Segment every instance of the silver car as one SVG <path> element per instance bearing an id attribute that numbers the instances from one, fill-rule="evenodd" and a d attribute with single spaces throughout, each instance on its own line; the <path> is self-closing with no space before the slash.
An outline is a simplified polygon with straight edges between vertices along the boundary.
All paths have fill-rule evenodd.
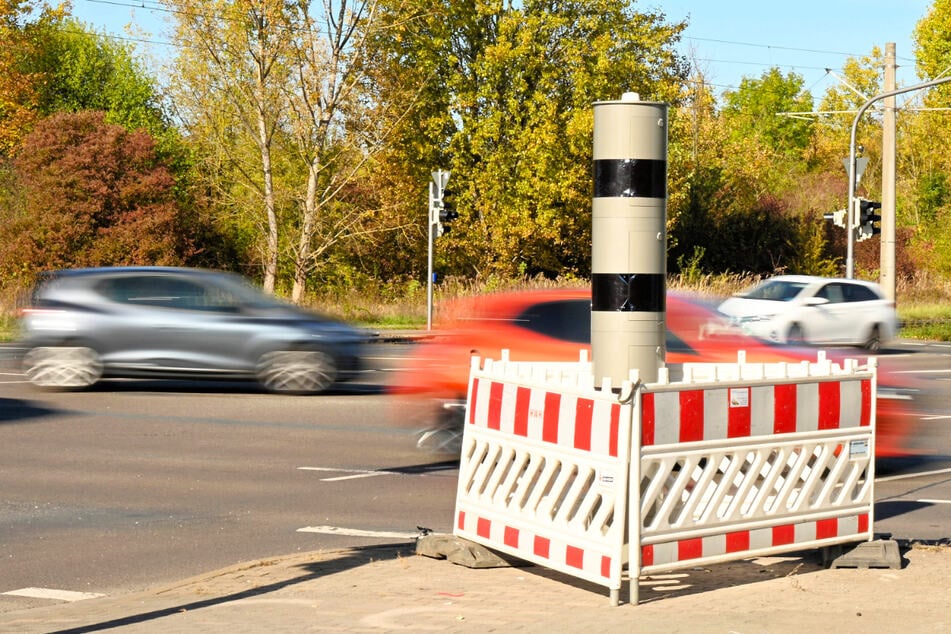
<path id="1" fill-rule="evenodd" d="M 361 368 L 363 344 L 368 341 L 368 332 L 282 302 L 259 291 L 239 275 L 208 270 L 165 267 L 121 267 L 65 270 L 44 274 L 32 292 L 31 305 L 20 312 L 25 347 L 24 370 L 29 380 L 36 386 L 73 389 L 91 386 L 103 377 L 210 378 L 255 379 L 272 392 L 309 394 L 322 392 L 337 382 L 352 378 Z"/>

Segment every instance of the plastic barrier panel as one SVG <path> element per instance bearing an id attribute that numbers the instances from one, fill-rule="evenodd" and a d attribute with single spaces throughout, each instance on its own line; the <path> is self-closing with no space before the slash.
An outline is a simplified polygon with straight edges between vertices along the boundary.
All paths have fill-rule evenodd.
<path id="1" fill-rule="evenodd" d="M 632 370 L 631 379 L 614 391 L 608 381 L 596 390 L 588 359 L 572 364 L 510 362 L 505 351 L 500 362 L 473 358 L 456 503 L 456 534 L 507 554 L 610 588 L 612 603 L 617 604 L 625 564 L 631 580 L 631 602 L 637 604 L 639 575 L 756 556 L 872 539 L 876 376 L 874 360 L 862 368 L 853 359 L 837 365 L 820 353 L 815 363 L 748 364 L 741 352 L 737 364 L 692 364 L 660 369 L 657 383 L 641 384 Z"/>
<path id="2" fill-rule="evenodd" d="M 843 367 L 825 362 L 821 356 L 819 364 L 732 367 L 684 368 L 685 376 L 702 376 L 704 380 L 648 385 L 638 392 L 634 433 L 639 441 L 632 455 L 632 493 L 631 543 L 641 544 L 632 566 L 644 574 L 759 555 L 872 539 L 874 461 L 875 367 L 861 372 L 853 361 Z M 756 380 L 735 380 L 746 371 L 746 375 L 786 377 Z M 632 602 L 636 602 L 637 586 L 632 582 Z"/>
<path id="3" fill-rule="evenodd" d="M 627 555 L 625 544 L 632 404 L 620 404 L 613 392 L 592 387 L 589 363 L 559 364 L 553 375 L 552 364 L 513 363 L 487 361 L 482 369 L 474 358 L 470 382 L 466 429 L 464 433 L 456 507 L 455 534 L 508 554 L 608 587 L 616 605 Z"/>

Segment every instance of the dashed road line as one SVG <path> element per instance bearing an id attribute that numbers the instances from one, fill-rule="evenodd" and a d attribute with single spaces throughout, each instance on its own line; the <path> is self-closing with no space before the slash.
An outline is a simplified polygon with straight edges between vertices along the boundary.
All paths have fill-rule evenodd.
<path id="1" fill-rule="evenodd" d="M 321 481 L 330 482 L 373 477 L 384 475 L 406 475 L 395 471 L 381 470 L 365 470 L 337 468 L 313 467 L 298 467 L 298 470 L 307 471 L 321 471 L 326 472 L 349 473 L 350 475 L 325 478 L 321 478 Z"/>
<path id="2" fill-rule="evenodd" d="M 311 526 L 297 529 L 297 532 L 303 532 L 340 535 L 363 537 L 395 538 L 400 539 L 414 539 L 420 536 L 419 532 L 372 531 L 367 530 L 328 526 Z"/>
<path id="3" fill-rule="evenodd" d="M 29 587 L 16 590 L 0 593 L 4 595 L 32 598 L 54 600 L 68 602 L 73 602 L 104 597 L 104 594 L 71 591 L 65 590 L 42 588 Z"/>

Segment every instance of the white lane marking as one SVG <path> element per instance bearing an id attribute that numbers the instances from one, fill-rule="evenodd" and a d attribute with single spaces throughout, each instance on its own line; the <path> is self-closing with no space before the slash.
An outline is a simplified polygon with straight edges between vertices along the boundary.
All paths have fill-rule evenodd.
<path id="1" fill-rule="evenodd" d="M 901 370 L 892 372 L 892 374 L 944 374 L 951 373 L 951 369 L 933 369 L 927 370 L 921 369 L 923 370 Z"/>
<path id="2" fill-rule="evenodd" d="M 921 420 L 927 421 L 940 420 L 951 419 L 951 415 L 934 415 L 932 416 L 922 417 Z"/>
<path id="3" fill-rule="evenodd" d="M 919 472 L 907 474 L 903 474 L 878 478 L 875 479 L 876 482 L 885 482 L 906 479 L 951 473 L 951 468 L 947 468 L 925 472 Z"/>
<path id="4" fill-rule="evenodd" d="M 333 534 L 350 536 L 369 537 L 412 539 L 419 537 L 419 532 L 370 531 L 366 530 L 329 526 L 311 526 L 297 529 L 297 532 L 305 532 L 327 534 Z"/>
<path id="5" fill-rule="evenodd" d="M 341 481 L 350 479 L 354 479 L 374 477 L 382 475 L 405 475 L 399 472 L 382 470 L 367 470 L 336 468 L 310 467 L 298 467 L 298 470 L 311 471 L 319 471 L 343 473 L 348 473 L 353 475 L 332 477 L 328 478 L 321 478 L 321 481 L 330 482 Z"/>
<path id="6" fill-rule="evenodd" d="M 937 504 L 951 504 L 951 500 L 929 499 L 920 499 L 916 501 L 920 503 Z"/>
<path id="7" fill-rule="evenodd" d="M 33 598 L 55 600 L 67 602 L 73 602 L 103 597 L 107 595 L 95 593 L 89 593 L 54 589 L 30 587 L 1 593 L 5 595 Z"/>
<path id="8" fill-rule="evenodd" d="M 359 474 L 346 476 L 342 476 L 330 478 L 321 478 L 321 481 L 326 482 L 333 482 L 349 480 L 354 479 L 369 478 L 378 476 L 385 475 L 385 472 L 371 472 Z"/>

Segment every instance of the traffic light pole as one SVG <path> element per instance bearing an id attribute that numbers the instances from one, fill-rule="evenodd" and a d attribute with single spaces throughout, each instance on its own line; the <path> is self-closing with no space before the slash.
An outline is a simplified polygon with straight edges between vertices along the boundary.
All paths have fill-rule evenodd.
<path id="1" fill-rule="evenodd" d="M 433 304 L 433 276 L 434 232 L 435 222 L 434 218 L 435 202 L 435 194 L 434 190 L 436 185 L 433 181 L 429 181 L 429 190 L 427 215 L 428 233 L 428 258 L 427 281 L 427 331 L 432 330 Z"/>
<path id="2" fill-rule="evenodd" d="M 443 206 L 443 198 L 446 186 L 450 176 L 450 171 L 439 169 L 431 173 L 432 178 L 429 182 L 429 188 L 427 218 L 428 230 L 428 257 L 427 280 L 427 330 L 432 330 L 433 306 L 433 293 L 434 273 L 433 269 L 434 241 L 438 226 L 440 235 L 442 231 L 442 226 L 440 222 L 440 210 Z"/>
<path id="3" fill-rule="evenodd" d="M 846 277 L 851 280 L 854 276 L 854 254 L 855 230 L 858 224 L 858 206 L 855 199 L 856 181 L 856 135 L 858 122 L 867 109 L 877 101 L 905 93 L 923 89 L 951 81 L 951 76 L 883 93 L 871 98 L 860 107 L 853 121 L 851 130 L 848 180 L 847 247 Z"/>

